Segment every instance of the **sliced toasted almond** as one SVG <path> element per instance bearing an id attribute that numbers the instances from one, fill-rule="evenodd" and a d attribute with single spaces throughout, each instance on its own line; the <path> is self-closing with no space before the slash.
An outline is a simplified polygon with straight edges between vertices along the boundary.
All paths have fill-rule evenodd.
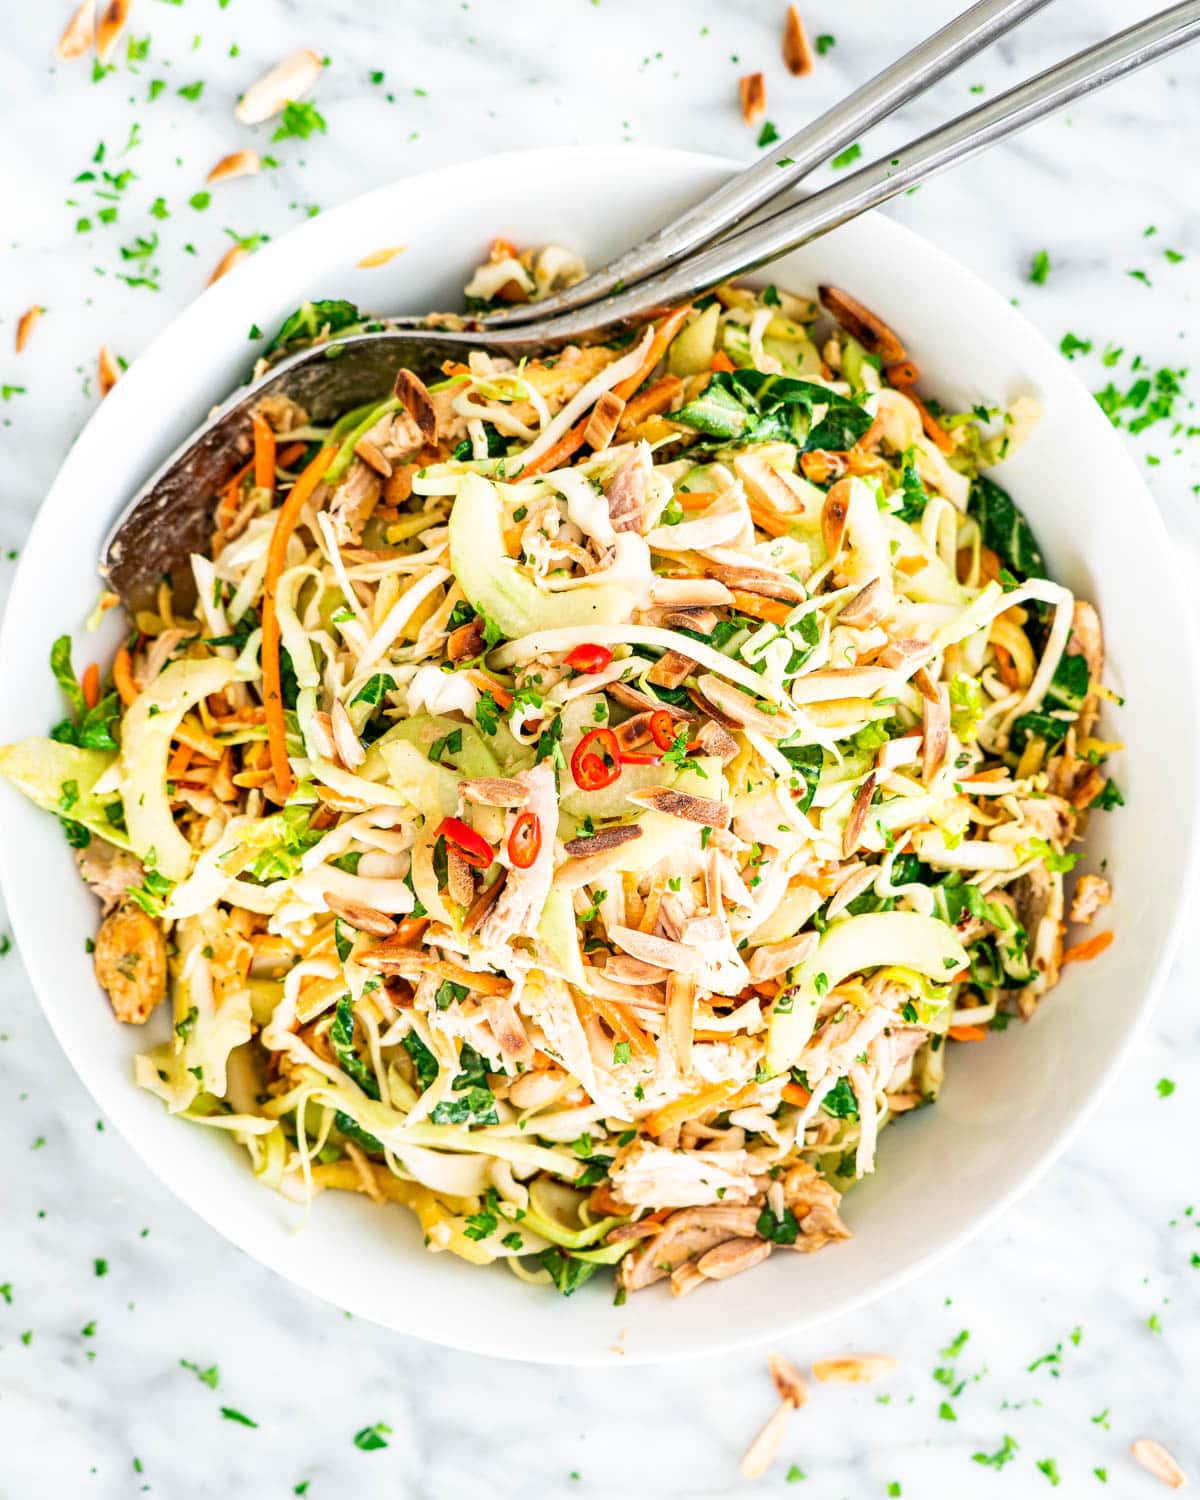
<path id="1" fill-rule="evenodd" d="M 659 967 L 634 958 L 626 954 L 611 954 L 606 958 L 603 970 L 603 975 L 617 983 L 638 986 L 644 986 L 662 983 L 667 977 L 666 971 Z"/>
<path id="2" fill-rule="evenodd" d="M 814 57 L 806 32 L 795 5 L 789 5 L 785 21 L 782 45 L 783 60 L 789 72 L 796 76 L 806 76 L 813 71 Z"/>
<path id="3" fill-rule="evenodd" d="M 393 471 L 391 463 L 374 443 L 365 435 L 356 442 L 354 453 L 375 472 L 385 479 L 390 477 Z"/>
<path id="4" fill-rule="evenodd" d="M 447 893 L 452 901 L 461 906 L 469 908 L 473 904 L 475 896 L 475 886 L 472 868 L 457 850 L 447 846 Z"/>
<path id="5" fill-rule="evenodd" d="M 774 1414 L 760 1431 L 744 1455 L 739 1466 L 739 1471 L 746 1479 L 756 1479 L 766 1474 L 778 1455 L 785 1435 L 792 1410 L 791 1404 L 785 1402 L 779 1406 Z"/>
<path id="6" fill-rule="evenodd" d="M 116 359 L 108 345 L 102 345 L 98 355 L 97 368 L 97 378 L 99 392 L 102 400 L 111 391 L 120 377 L 121 371 Z"/>
<path id="7" fill-rule="evenodd" d="M 720 618 L 712 608 L 692 606 L 683 606 L 652 611 L 648 617 L 654 622 L 670 628 L 680 628 L 693 630 L 704 637 L 711 634 Z"/>
<path id="8" fill-rule="evenodd" d="M 905 349 L 897 335 L 879 318 L 855 298 L 838 288 L 823 284 L 818 290 L 821 303 L 842 328 L 849 333 L 872 354 L 880 357 L 886 365 L 905 360 Z"/>
<path id="9" fill-rule="evenodd" d="M 680 1077 L 686 1077 L 691 1072 L 695 1009 L 696 983 L 690 975 L 670 972 L 666 981 L 666 1031 L 668 1044 Z"/>
<path id="10" fill-rule="evenodd" d="M 257 150 L 247 148 L 230 153 L 219 160 L 210 171 L 206 180 L 210 185 L 239 177 L 258 174 L 261 169 L 261 162 Z"/>
<path id="11" fill-rule="evenodd" d="M 289 56 L 269 71 L 245 92 L 235 109 L 235 115 L 241 123 L 251 125 L 263 122 L 281 111 L 288 102 L 300 99 L 313 88 L 322 70 L 321 58 L 312 49 L 301 49 Z"/>
<path id="12" fill-rule="evenodd" d="M 447 655 L 451 661 L 468 660 L 482 654 L 486 645 L 483 620 L 479 616 L 452 631 L 447 638 Z"/>
<path id="13" fill-rule="evenodd" d="M 1131 1453 L 1135 1460 L 1154 1477 L 1173 1489 L 1183 1488 L 1187 1481 L 1187 1476 L 1172 1455 L 1158 1441 L 1148 1438 L 1140 1438 L 1131 1445 Z"/>
<path id="14" fill-rule="evenodd" d="M 356 770 L 366 760 L 366 753 L 349 717 L 347 709 L 340 699 L 334 699 L 330 713 L 331 729 L 334 744 L 342 764 L 350 771 Z"/>
<path id="15" fill-rule="evenodd" d="M 131 0 L 107 0 L 102 9 L 95 28 L 95 46 L 97 57 L 101 63 L 107 63 L 115 48 L 118 39 L 127 22 L 131 6 Z"/>
<path id="16" fill-rule="evenodd" d="M 339 897 L 331 893 L 326 893 L 325 899 L 327 907 L 342 920 L 355 929 L 376 937 L 388 937 L 397 931 L 397 924 L 390 916 L 375 909 Z"/>
<path id="17" fill-rule="evenodd" d="M 639 824 L 628 823 L 611 826 L 600 830 L 593 835 L 569 840 L 564 845 L 565 852 L 576 858 L 587 858 L 622 846 L 642 836 L 642 829 Z"/>
<path id="18" fill-rule="evenodd" d="M 323 711 L 317 711 L 312 716 L 310 723 L 310 735 L 319 755 L 331 762 L 338 758 L 332 732 L 331 716 Z"/>
<path id="19" fill-rule="evenodd" d="M 714 721 L 703 724 L 697 734 L 698 747 L 704 755 L 719 758 L 725 766 L 739 754 L 738 744 L 727 731 Z"/>
<path id="20" fill-rule="evenodd" d="M 939 684 L 935 697 L 922 699 L 923 717 L 922 777 L 926 785 L 930 784 L 946 758 L 949 745 L 951 718 L 949 695 L 945 684 Z"/>
<path id="21" fill-rule="evenodd" d="M 932 702 L 939 696 L 939 685 L 933 678 L 926 667 L 923 665 L 915 669 L 912 679 L 926 703 Z"/>
<path id="22" fill-rule="evenodd" d="M 768 1366 L 776 1388 L 781 1399 L 795 1409 L 799 1409 L 807 1403 L 810 1393 L 808 1384 L 791 1363 L 776 1353 L 769 1353 L 768 1358 Z"/>
<path id="23" fill-rule="evenodd" d="M 695 669 L 697 663 L 691 658 L 673 649 L 666 651 L 663 655 L 646 674 L 646 678 L 651 684 L 673 690 L 679 687 Z"/>
<path id="24" fill-rule="evenodd" d="M 420 379 L 407 369 L 401 369 L 397 374 L 394 386 L 394 393 L 401 401 L 427 443 L 437 442 L 438 422 L 436 410 L 428 390 Z"/>
<path id="25" fill-rule="evenodd" d="M 15 340 L 15 351 L 20 354 L 25 348 L 44 309 L 41 305 L 35 304 L 26 310 L 19 319 L 16 327 Z"/>
<path id="26" fill-rule="evenodd" d="M 653 605 L 667 607 L 718 607 L 730 605 L 733 601 L 732 593 L 725 585 L 714 579 L 694 577 L 675 579 L 657 577 L 651 582 L 649 590 L 650 601 Z"/>
<path id="27" fill-rule="evenodd" d="M 524 807 L 529 799 L 529 790 L 524 784 L 514 778 L 494 777 L 463 779 L 459 784 L 459 792 L 467 800 L 481 805 L 503 807 Z"/>
<path id="28" fill-rule="evenodd" d="M 826 1358 L 813 1361 L 812 1372 L 817 1382 L 853 1384 L 874 1382 L 897 1368 L 896 1358 L 877 1354 Z"/>
<path id="29" fill-rule="evenodd" d="M 83 0 L 70 19 L 57 44 L 55 51 L 56 57 L 63 62 L 80 57 L 91 48 L 95 35 L 95 0 Z"/>
<path id="30" fill-rule="evenodd" d="M 763 566 L 727 563 L 717 560 L 709 561 L 708 571 L 710 575 L 733 589 L 794 603 L 803 602 L 808 596 L 806 590 L 796 580 L 779 570 Z"/>
<path id="31" fill-rule="evenodd" d="M 464 931 L 472 935 L 477 932 L 497 901 L 506 883 L 509 871 L 503 867 L 498 877 L 487 887 L 479 892 L 469 906 L 463 921 Z"/>
<path id="32" fill-rule="evenodd" d="M 680 943 L 622 926 L 615 926 L 609 929 L 609 938 L 618 947 L 633 957 L 668 970 L 683 973 L 692 972 L 700 962 L 700 953 Z"/>
<path id="33" fill-rule="evenodd" d="M 704 673 L 697 680 L 697 688 L 702 697 L 728 721 L 741 728 L 752 729 L 770 738 L 780 738 L 789 733 L 792 726 L 782 715 L 771 715 L 765 712 L 750 695 L 728 683 L 714 673 Z"/>
<path id="34" fill-rule="evenodd" d="M 819 941 L 819 934 L 815 932 L 806 932 L 785 941 L 760 946 L 752 953 L 747 966 L 752 977 L 756 980 L 769 980 L 785 974 L 789 969 L 811 957 Z"/>
<path id="35" fill-rule="evenodd" d="M 406 251 L 407 245 L 400 244 L 371 252 L 359 259 L 356 264 L 360 268 L 375 268 L 385 265 Z"/>
<path id="36" fill-rule="evenodd" d="M 627 799 L 636 805 L 687 821 L 714 828 L 727 828 L 731 820 L 731 807 L 728 803 L 683 792 L 667 787 L 649 787 L 630 792 Z"/>
<path id="37" fill-rule="evenodd" d="M 851 481 L 839 481 L 829 491 L 822 507 L 821 518 L 822 537 L 828 557 L 833 560 L 840 552 L 848 521 L 852 494 Z"/>
<path id="38" fill-rule="evenodd" d="M 839 623 L 863 630 L 878 623 L 887 611 L 889 600 L 882 579 L 877 577 L 872 579 L 849 600 L 838 615 Z"/>
<path id="39" fill-rule="evenodd" d="M 545 1106 L 561 1092 L 568 1081 L 566 1073 L 560 1069 L 553 1066 L 526 1072 L 513 1081 L 509 1088 L 508 1098 L 511 1103 L 521 1110 L 536 1109 Z"/>
<path id="40" fill-rule="evenodd" d="M 744 76 L 739 81 L 739 99 L 742 117 L 745 124 L 752 125 L 762 117 L 766 109 L 766 89 L 764 75 L 760 72 Z"/>
<path id="41" fill-rule="evenodd" d="M 604 692 L 623 706 L 639 710 L 664 710 L 676 721 L 690 721 L 692 717 L 690 713 L 671 704 L 663 702 L 625 683 L 614 682 L 605 685 Z"/>
<path id="42" fill-rule="evenodd" d="M 213 284 L 231 271 L 251 253 L 243 246 L 235 243 L 225 254 L 218 263 L 208 280 L 208 286 Z"/>
<path id="43" fill-rule="evenodd" d="M 929 642 L 914 638 L 910 638 L 892 642 L 880 652 L 877 658 L 878 665 L 886 669 L 893 670 L 906 667 L 914 660 L 927 656 L 931 648 Z"/>
<path id="44" fill-rule="evenodd" d="M 608 447 L 625 411 L 625 401 L 609 390 L 601 395 L 593 409 L 584 432 L 584 441 L 596 452 L 602 451 Z"/>
<path id="45" fill-rule="evenodd" d="M 861 784 L 854 800 L 851 812 L 845 827 L 843 839 L 843 856 L 848 859 L 858 847 L 866 821 L 876 784 L 876 774 L 872 771 Z"/>

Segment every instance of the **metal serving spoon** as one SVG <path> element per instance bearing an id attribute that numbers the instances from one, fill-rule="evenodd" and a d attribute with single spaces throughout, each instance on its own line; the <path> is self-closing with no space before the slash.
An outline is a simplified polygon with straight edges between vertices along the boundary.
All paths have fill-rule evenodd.
<path id="1" fill-rule="evenodd" d="M 380 331 L 338 338 L 284 359 L 217 409 L 147 482 L 119 516 L 104 545 L 100 570 L 128 607 L 143 606 L 165 574 L 186 581 L 189 554 L 206 549 L 215 499 L 252 449 L 250 412 L 266 396 L 285 395 L 306 408 L 316 422 L 328 421 L 387 392 L 399 367 L 424 378 L 439 372 L 442 362 L 476 348 L 518 357 L 617 334 L 727 280 L 756 269 L 1094 91 L 1200 37 L 1200 0 L 1186 0 L 1104 42 L 1085 50 L 831 186 L 622 290 L 617 283 L 603 297 L 544 319 L 539 309 L 533 321 L 489 319 L 477 329 L 387 326 Z M 950 27 L 953 57 L 959 62 L 1037 8 L 1045 0 L 984 0 Z M 901 61 L 920 58 L 920 84 L 906 92 L 895 84 L 883 93 L 893 109 L 947 71 L 921 55 L 936 37 Z M 718 192 L 726 195 L 762 168 L 761 162 Z M 871 92 L 871 123 L 888 112 Z M 766 201 L 756 190 L 756 207 Z"/>

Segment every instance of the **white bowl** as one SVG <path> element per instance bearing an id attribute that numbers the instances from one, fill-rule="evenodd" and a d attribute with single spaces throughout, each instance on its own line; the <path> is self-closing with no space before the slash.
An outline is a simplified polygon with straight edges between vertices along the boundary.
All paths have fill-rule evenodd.
<path id="1" fill-rule="evenodd" d="M 1128 747 L 1113 764 L 1129 808 L 1093 822 L 1088 865 L 1106 860 L 1116 899 L 1103 918 L 1118 938 L 1102 959 L 1071 967 L 1037 1019 L 977 1047 L 955 1049 L 939 1104 L 885 1132 L 877 1175 L 851 1192 L 844 1207 L 856 1238 L 810 1258 L 779 1254 L 759 1269 L 678 1303 L 657 1288 L 616 1309 L 606 1287 L 592 1283 L 564 1305 L 555 1294 L 423 1249 L 414 1219 L 347 1195 L 324 1194 L 300 1234 L 291 1207 L 251 1178 L 244 1153 L 217 1134 L 173 1119 L 131 1080 L 139 1031 L 115 1024 L 84 949 L 97 917 L 55 822 L 3 786 L 2 872 L 16 936 L 48 1018 L 81 1078 L 150 1168 L 209 1223 L 251 1255 L 328 1300 L 400 1331 L 459 1348 L 546 1362 L 648 1361 L 711 1352 L 809 1326 L 890 1290 L 992 1220 L 1049 1165 L 1084 1119 L 1145 1018 L 1176 941 L 1197 836 L 1195 649 L 1159 516 L 1120 440 L 1063 360 L 996 294 L 930 244 L 879 215 L 853 224 L 777 264 L 771 278 L 800 292 L 830 280 L 851 290 L 899 330 L 930 391 L 956 407 L 1036 393 L 1046 413 L 1037 434 L 998 475 L 1028 514 L 1055 576 L 1099 605 L 1109 648 L 1108 681 L 1129 700 L 1107 723 Z M 114 649 L 117 623 L 89 639 L 82 626 L 97 594 L 96 555 L 108 523 L 136 486 L 248 370 L 251 324 L 269 330 L 306 297 L 347 297 L 374 311 L 455 306 L 465 277 L 495 234 L 528 244 L 559 240 L 598 264 L 727 177 L 729 164 L 684 152 L 569 148 L 502 156 L 409 178 L 322 215 L 264 250 L 200 298 L 159 337 L 103 403 L 67 457 L 26 546 L 0 638 L 0 724 L 5 738 L 44 733 L 62 711 L 46 662 L 52 638 L 66 630 L 76 635 L 76 666 Z M 409 248 L 383 269 L 356 268 L 364 253 L 403 242 Z"/>

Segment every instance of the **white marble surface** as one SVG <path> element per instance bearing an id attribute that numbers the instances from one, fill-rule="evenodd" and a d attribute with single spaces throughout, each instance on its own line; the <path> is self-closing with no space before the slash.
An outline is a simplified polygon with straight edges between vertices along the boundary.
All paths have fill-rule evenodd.
<path id="1" fill-rule="evenodd" d="M 70 0 L 7 1 L 0 69 L 0 188 L 5 256 L 0 347 L 0 408 L 0 584 L 66 447 L 95 406 L 94 356 L 104 342 L 129 361 L 200 288 L 234 232 L 281 234 L 305 214 L 416 169 L 515 145 L 554 142 L 675 144 L 749 157 L 754 141 L 736 113 L 737 76 L 760 67 L 768 74 L 769 116 L 785 134 L 952 12 L 951 0 L 804 0 L 809 29 L 838 39 L 809 80 L 789 80 L 777 57 L 783 0 L 509 0 L 381 0 L 133 0 L 132 36 L 150 38 L 148 57 L 93 84 L 87 62 L 55 66 L 51 52 Z M 285 1497 L 306 1480 L 310 1497 L 615 1496 L 632 1486 L 664 1496 L 719 1497 L 743 1491 L 736 1460 L 773 1403 L 759 1352 L 662 1370 L 552 1371 L 440 1351 L 347 1319 L 248 1262 L 144 1175 L 130 1149 L 102 1122 L 47 1031 L 14 950 L 0 968 L 0 1497 Z M 1055 1459 L 1062 1497 L 1108 1493 L 1136 1498 L 1156 1487 L 1126 1456 L 1133 1437 L 1156 1435 L 1200 1478 L 1194 1402 L 1200 1374 L 1200 1213 L 1195 1161 L 1200 1044 L 1191 1010 L 1200 964 L 1185 953 L 1146 1039 L 1080 1141 L 1001 1227 L 886 1304 L 784 1345 L 795 1361 L 850 1349 L 892 1352 L 900 1369 L 879 1388 L 822 1391 L 794 1423 L 779 1466 L 758 1490 L 841 1500 L 1049 1494 L 1038 1460 Z M 899 204 L 892 210 L 1009 293 L 1055 341 L 1068 330 L 1096 345 L 1077 368 L 1092 387 L 1133 381 L 1128 362 L 1187 367 L 1200 260 L 1193 168 L 1200 139 L 1200 53 L 1133 80 Z M 1145 0 L 1062 0 L 876 137 L 882 144 L 990 92 L 1147 11 Z M 303 44 L 330 56 L 316 98 L 329 133 L 275 147 L 232 119 L 235 96 L 274 59 Z M 1161 423 L 1131 441 L 1186 558 L 1197 558 L 1197 444 Z M 206 211 L 187 205 L 216 157 L 247 143 L 276 152 L 279 169 L 217 188 Z M 133 171 L 112 226 L 97 223 L 94 183 L 74 183 L 103 139 L 109 172 Z M 155 232 L 158 292 L 116 280 L 145 266 L 119 249 Z M 11 352 L 16 315 L 33 301 L 48 309 L 24 355 Z M 1020 1445 L 1002 1473 L 972 1462 L 1008 1434 Z M 352 1435 L 379 1420 L 391 1427 L 387 1448 L 360 1452 Z M 1026 280 L 1032 255 L 1050 254 L 1046 285 Z M 213 1390 L 179 1362 L 220 1367 Z M 938 1353 L 965 1328 L 971 1335 L 955 1360 Z M 255 1429 L 222 1418 L 222 1405 L 247 1413 Z M 1112 371 L 1099 358 L 1108 344 L 1126 351 Z M 952 1363 L 957 1396 L 932 1376 Z M 1061 1360 L 1026 1368 L 1061 1342 Z M 176 93 L 202 80 L 199 100 Z M 171 217 L 148 212 L 161 195 Z M 787 1486 L 788 1464 L 808 1475 Z"/>

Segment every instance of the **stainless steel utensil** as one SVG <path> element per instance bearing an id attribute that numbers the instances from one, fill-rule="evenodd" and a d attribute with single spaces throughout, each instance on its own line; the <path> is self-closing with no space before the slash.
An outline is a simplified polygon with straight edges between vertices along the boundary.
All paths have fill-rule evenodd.
<path id="1" fill-rule="evenodd" d="M 319 422 L 385 393 L 399 367 L 424 377 L 473 347 L 518 356 L 613 335 L 738 275 L 750 272 L 1098 89 L 1200 38 L 1200 0 L 1185 1 L 1076 55 L 827 188 L 703 250 L 687 255 L 626 290 L 613 289 L 601 298 L 547 318 L 538 303 L 532 322 L 498 321 L 476 330 L 394 327 L 331 341 L 288 357 L 217 409 L 150 479 L 117 519 L 103 549 L 101 571 L 128 605 L 143 602 L 164 574 L 185 578 L 189 553 L 205 546 L 215 497 L 244 461 L 251 448 L 250 412 L 265 395 L 285 394 L 306 407 Z M 1002 5 L 992 2 L 959 18 L 964 22 L 987 11 L 989 27 L 1004 29 L 1037 7 L 1034 3 Z M 927 84 L 943 73 L 926 60 Z M 912 95 L 895 86 L 893 108 Z M 693 210 L 691 236 L 705 214 Z M 957 56 L 968 56 L 960 33 Z"/>

